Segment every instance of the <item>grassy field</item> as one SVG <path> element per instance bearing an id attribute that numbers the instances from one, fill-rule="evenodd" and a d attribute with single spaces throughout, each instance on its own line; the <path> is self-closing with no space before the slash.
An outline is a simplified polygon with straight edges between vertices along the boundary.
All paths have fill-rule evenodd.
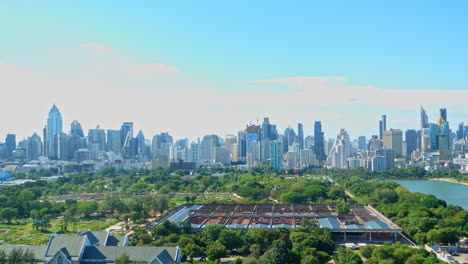
<path id="1" fill-rule="evenodd" d="M 45 232 L 33 230 L 32 226 L 32 221 L 28 220 L 21 220 L 12 224 L 0 223 L 0 244 L 22 244 L 37 245 L 46 244 L 51 235 L 55 233 L 60 233 L 60 226 L 62 221 L 58 220 L 54 220 L 50 222 L 50 226 Z M 62 234 L 75 234 L 79 230 L 93 230 L 98 231 L 106 229 L 117 222 L 117 220 L 109 220 L 104 219 L 100 220 L 84 220 L 79 222 L 75 225 L 69 224 L 67 233 L 61 233 Z"/>

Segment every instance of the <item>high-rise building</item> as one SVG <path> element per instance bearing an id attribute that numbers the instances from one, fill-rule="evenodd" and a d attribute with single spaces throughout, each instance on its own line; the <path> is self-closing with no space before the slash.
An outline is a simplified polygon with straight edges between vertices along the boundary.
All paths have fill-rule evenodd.
<path id="1" fill-rule="evenodd" d="M 421 129 L 426 128 L 430 127 L 429 126 L 428 115 L 427 116 L 426 112 L 422 106 L 421 107 Z"/>
<path id="2" fill-rule="evenodd" d="M 382 115 L 382 119 L 379 122 L 379 138 L 382 139 L 383 139 L 384 130 L 385 132 L 386 130 L 386 115 Z"/>
<path id="3" fill-rule="evenodd" d="M 457 132 L 457 139 L 463 139 L 464 137 L 464 123 L 462 122 L 460 123 L 459 124 Z"/>
<path id="4" fill-rule="evenodd" d="M 274 168 L 272 169 L 278 170 L 283 168 L 282 161 L 283 154 L 282 149 L 281 143 L 277 140 L 275 140 L 271 143 L 270 150 L 270 165 Z"/>
<path id="5" fill-rule="evenodd" d="M 10 157 L 12 156 L 12 154 L 16 147 L 16 135 L 14 134 L 7 134 L 5 141 L 5 145 L 7 152 L 7 156 Z"/>
<path id="6" fill-rule="evenodd" d="M 62 131 L 62 117 L 60 112 L 56 105 L 54 104 L 50 111 L 48 115 L 46 130 L 46 145 L 47 157 L 50 159 L 58 159 L 58 136 Z"/>
<path id="7" fill-rule="evenodd" d="M 239 153 L 238 156 L 240 161 L 246 161 L 247 145 L 247 132 L 243 131 L 239 131 L 238 134 L 238 149 Z"/>
<path id="8" fill-rule="evenodd" d="M 144 153 L 145 149 L 145 137 L 142 131 L 143 130 L 139 130 L 139 131 L 136 138 L 137 138 L 138 142 L 138 154 L 141 155 Z"/>
<path id="9" fill-rule="evenodd" d="M 38 160 L 39 156 L 41 156 L 42 152 L 42 144 L 41 139 L 35 132 L 32 136 L 27 138 L 26 151 L 26 157 L 27 161 L 36 160 Z"/>
<path id="10" fill-rule="evenodd" d="M 412 152 L 417 149 L 418 134 L 417 134 L 416 130 L 414 130 L 410 129 L 405 132 L 406 151 L 406 155 L 411 155 Z"/>
<path id="11" fill-rule="evenodd" d="M 447 109 L 445 108 L 441 108 L 440 111 L 440 116 L 443 120 L 443 122 L 448 122 L 447 115 Z"/>
<path id="12" fill-rule="evenodd" d="M 359 136 L 358 141 L 358 149 L 361 150 L 366 150 L 367 148 L 366 137 L 364 136 Z"/>
<path id="13" fill-rule="evenodd" d="M 302 123 L 298 123 L 298 133 L 297 138 L 298 138 L 297 142 L 299 145 L 299 149 L 304 149 L 304 138 L 303 125 Z"/>
<path id="14" fill-rule="evenodd" d="M 77 134 L 72 134 L 67 137 L 68 148 L 67 146 L 68 152 L 68 160 L 71 160 L 75 158 L 75 152 L 79 150 L 79 149 L 83 149 L 86 148 L 86 142 L 85 138 L 82 137 Z M 120 150 L 120 146 L 119 144 L 119 148 Z M 119 136 L 120 138 L 120 133 Z"/>
<path id="15" fill-rule="evenodd" d="M 229 134 L 230 135 L 226 135 L 225 140 L 225 147 L 230 151 L 232 151 L 232 144 L 237 143 L 237 137 L 236 139 L 235 135 Z"/>
<path id="16" fill-rule="evenodd" d="M 104 130 L 99 128 L 99 126 L 98 125 L 96 129 L 90 129 L 88 133 L 88 147 L 90 150 L 101 151 L 106 151 L 106 135 Z"/>
<path id="17" fill-rule="evenodd" d="M 347 168 L 347 159 L 351 156 L 352 152 L 352 145 L 349 138 L 349 134 L 343 129 L 341 129 L 332 147 L 327 160 L 328 165 L 334 168 Z"/>
<path id="18" fill-rule="evenodd" d="M 107 130 L 107 151 L 119 154 L 121 153 L 121 141 L 120 130 Z"/>
<path id="19" fill-rule="evenodd" d="M 219 163 L 223 165 L 229 165 L 230 163 L 230 153 L 228 149 L 224 147 L 214 147 L 213 150 L 213 162 L 214 164 Z"/>
<path id="20" fill-rule="evenodd" d="M 384 157 L 385 161 L 385 169 L 391 169 L 395 167 L 395 153 L 393 149 L 379 149 L 375 151 L 375 155 Z"/>
<path id="21" fill-rule="evenodd" d="M 269 118 L 267 117 L 265 117 L 261 128 L 261 139 L 264 140 L 268 139 L 271 140 L 276 140 L 277 138 L 277 136 L 276 125 L 273 125 L 269 123 Z"/>
<path id="22" fill-rule="evenodd" d="M 324 141 L 324 132 L 322 132 L 322 126 L 320 121 L 315 121 L 314 128 L 314 151 L 318 161 L 323 161 L 327 158 L 325 156 Z"/>
<path id="23" fill-rule="evenodd" d="M 398 129 L 391 129 L 384 132 L 383 145 L 384 148 L 393 150 L 395 155 L 402 155 L 403 153 L 403 140 L 402 131 Z"/>
<path id="24" fill-rule="evenodd" d="M 127 148 L 128 149 L 130 142 L 130 141 L 133 137 L 133 122 L 124 122 L 120 130 L 120 139 L 122 151 L 125 154 L 129 153 L 128 152 Z"/>
<path id="25" fill-rule="evenodd" d="M 81 124 L 76 120 L 75 120 L 71 123 L 70 127 L 71 127 L 70 133 L 73 135 L 77 135 L 81 137 L 84 137 L 84 133 Z"/>
<path id="26" fill-rule="evenodd" d="M 62 132 L 57 135 L 57 141 L 58 145 L 57 152 L 57 157 L 59 160 L 63 160 L 65 161 L 69 159 L 68 144 L 68 135 Z"/>
<path id="27" fill-rule="evenodd" d="M 293 128 L 289 127 L 285 129 L 284 134 L 284 143 L 283 148 L 284 152 L 287 152 L 290 145 L 291 146 L 296 140 L 296 134 Z"/>
<path id="28" fill-rule="evenodd" d="M 201 163 L 204 164 L 211 164 L 213 160 L 213 148 L 218 147 L 219 147 L 219 139 L 217 135 L 205 135 L 202 140 L 201 145 L 200 151 L 201 153 Z"/>
<path id="29" fill-rule="evenodd" d="M 313 149 L 314 141 L 314 137 L 312 136 L 307 136 L 306 138 L 305 136 L 304 143 L 304 148 L 307 149 Z"/>

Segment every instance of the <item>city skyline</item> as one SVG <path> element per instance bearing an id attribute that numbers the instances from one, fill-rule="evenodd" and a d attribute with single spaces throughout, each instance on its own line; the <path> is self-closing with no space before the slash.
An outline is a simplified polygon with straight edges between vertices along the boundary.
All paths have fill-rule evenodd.
<path id="1" fill-rule="evenodd" d="M 58 121 L 51 121 L 51 112 L 54 119 L 60 118 L 60 126 L 53 134 L 58 134 L 62 132 L 68 134 L 74 134 L 73 128 L 77 123 L 83 135 L 97 128 L 105 131 L 114 130 L 118 130 L 130 122 L 134 136 L 140 131 L 148 135 L 149 140 L 153 135 L 169 133 L 176 139 L 188 139 L 190 142 L 200 140 L 206 135 L 216 135 L 224 138 L 227 136 L 236 134 L 240 131 L 251 125 L 262 125 L 262 121 L 266 118 L 274 123 L 279 135 L 284 131 L 291 128 L 297 133 L 297 125 L 304 129 L 304 124 L 300 122 L 293 124 L 289 124 L 285 126 L 278 125 L 271 116 L 265 116 L 259 117 L 254 121 L 250 121 L 238 127 L 237 130 L 233 130 L 223 134 L 212 131 L 194 138 L 186 136 L 174 136 L 170 128 L 151 132 L 140 129 L 138 125 L 134 127 L 134 122 L 130 120 L 122 121 L 117 127 L 105 127 L 98 124 L 94 126 L 87 126 L 82 124 L 87 122 L 84 120 L 75 120 L 69 121 L 62 113 L 61 108 L 54 104 L 49 110 L 44 122 L 42 128 L 34 130 L 24 136 L 15 132 L 15 128 L 9 128 L 5 136 L 12 134 L 16 135 L 16 140 L 19 141 L 26 139 L 34 134 L 40 135 L 43 139 L 43 130 L 50 122 L 54 123 Z M 314 126 L 317 121 L 321 123 L 320 129 L 324 132 L 324 140 L 331 139 L 335 139 L 336 135 L 340 134 L 342 129 L 348 130 L 348 128 L 342 127 L 335 133 L 327 134 L 323 124 L 328 120 L 314 120 L 312 124 L 307 124 L 307 129 L 302 133 L 302 137 L 311 136 L 315 135 L 315 130 Z M 381 120 L 376 120 L 374 126 L 375 133 L 361 134 L 350 134 L 350 139 L 357 140 L 360 136 L 364 136 L 369 140 L 372 136 L 376 136 L 380 139 Z M 452 133 L 456 134 L 459 123 L 468 123 L 468 121 L 463 121 L 452 123 L 450 119 L 451 113 L 449 112 L 447 117 Z M 446 108 L 442 108 L 437 111 L 440 115 L 435 115 L 432 119 L 429 111 L 428 120 L 429 123 L 437 123 L 443 110 L 447 113 Z M 404 131 L 409 130 L 417 130 L 418 124 L 413 127 L 403 128 L 386 127 L 385 131 L 395 129 Z M 422 113 L 427 113 L 427 109 L 421 108 L 422 112 L 417 112 L 420 118 Z M 49 139 L 53 136 L 46 134 Z M 387 115 L 380 116 L 386 119 Z M 126 139 L 120 139 L 122 142 Z M 0 138 L 3 137 L 0 133 Z M 422 121 L 420 119 L 418 123 Z"/>
<path id="2" fill-rule="evenodd" d="M 379 120 L 381 115 L 388 115 L 388 128 L 417 128 L 419 105 L 427 107 L 429 116 L 436 116 L 438 108 L 449 108 L 451 124 L 461 122 L 468 115 L 466 82 L 468 29 L 465 25 L 467 4 L 461 1 L 443 4 L 435 1 L 378 3 L 369 1 L 358 8 L 351 3 L 343 2 L 339 4 L 299 2 L 294 4 L 241 1 L 224 6 L 212 1 L 185 2 L 182 8 L 176 3 L 147 3 L 138 7 L 125 3 L 82 1 L 78 3 L 43 2 L 23 4 L 17 1 L 5 1 L 0 4 L 0 23 L 4 26 L 0 38 L 0 88 L 7 98 L 0 106 L 3 116 L 0 134 L 15 133 L 22 139 L 32 132 L 40 133 L 40 127 L 50 105 L 56 103 L 61 109 L 65 123 L 81 119 L 85 130 L 96 127 L 117 128 L 123 122 L 132 120 L 137 128 L 149 133 L 168 131 L 176 137 L 196 138 L 209 133 L 226 134 L 247 123 L 269 116 L 281 127 L 303 123 L 305 135 L 312 133 L 314 120 L 323 120 L 325 135 L 336 135 L 342 127 L 352 135 L 376 135 L 374 120 Z"/>

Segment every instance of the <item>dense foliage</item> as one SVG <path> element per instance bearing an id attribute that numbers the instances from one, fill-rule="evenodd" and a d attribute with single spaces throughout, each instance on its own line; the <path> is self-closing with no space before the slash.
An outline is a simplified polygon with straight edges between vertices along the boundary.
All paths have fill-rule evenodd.
<path id="1" fill-rule="evenodd" d="M 464 235 L 468 235 L 468 212 L 458 206 L 448 205 L 444 201 L 437 198 L 433 195 L 418 193 L 411 193 L 405 188 L 394 182 L 389 181 L 367 180 L 369 176 L 360 170 L 329 170 L 327 172 L 331 178 L 342 185 L 364 203 L 372 205 L 402 228 L 406 234 L 414 238 L 415 241 L 421 244 L 453 244 L 459 240 L 460 236 Z M 407 173 L 413 171 L 413 169 L 409 169 L 404 172 Z"/>

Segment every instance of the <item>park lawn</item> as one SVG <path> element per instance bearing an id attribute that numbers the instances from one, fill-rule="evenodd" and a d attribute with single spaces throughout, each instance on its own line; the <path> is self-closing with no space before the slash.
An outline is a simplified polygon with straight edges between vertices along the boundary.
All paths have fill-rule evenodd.
<path id="1" fill-rule="evenodd" d="M 20 220 L 12 224 L 0 223 L 0 244 L 18 244 L 39 245 L 46 244 L 52 234 L 63 234 L 74 235 L 79 230 L 90 230 L 99 231 L 104 230 L 117 222 L 117 220 L 112 219 L 101 219 L 97 220 L 83 220 L 75 224 L 71 223 L 68 226 L 68 233 L 60 232 L 61 220 L 54 220 L 50 221 L 50 226 L 46 231 L 33 230 L 32 224 L 32 220 Z"/>

